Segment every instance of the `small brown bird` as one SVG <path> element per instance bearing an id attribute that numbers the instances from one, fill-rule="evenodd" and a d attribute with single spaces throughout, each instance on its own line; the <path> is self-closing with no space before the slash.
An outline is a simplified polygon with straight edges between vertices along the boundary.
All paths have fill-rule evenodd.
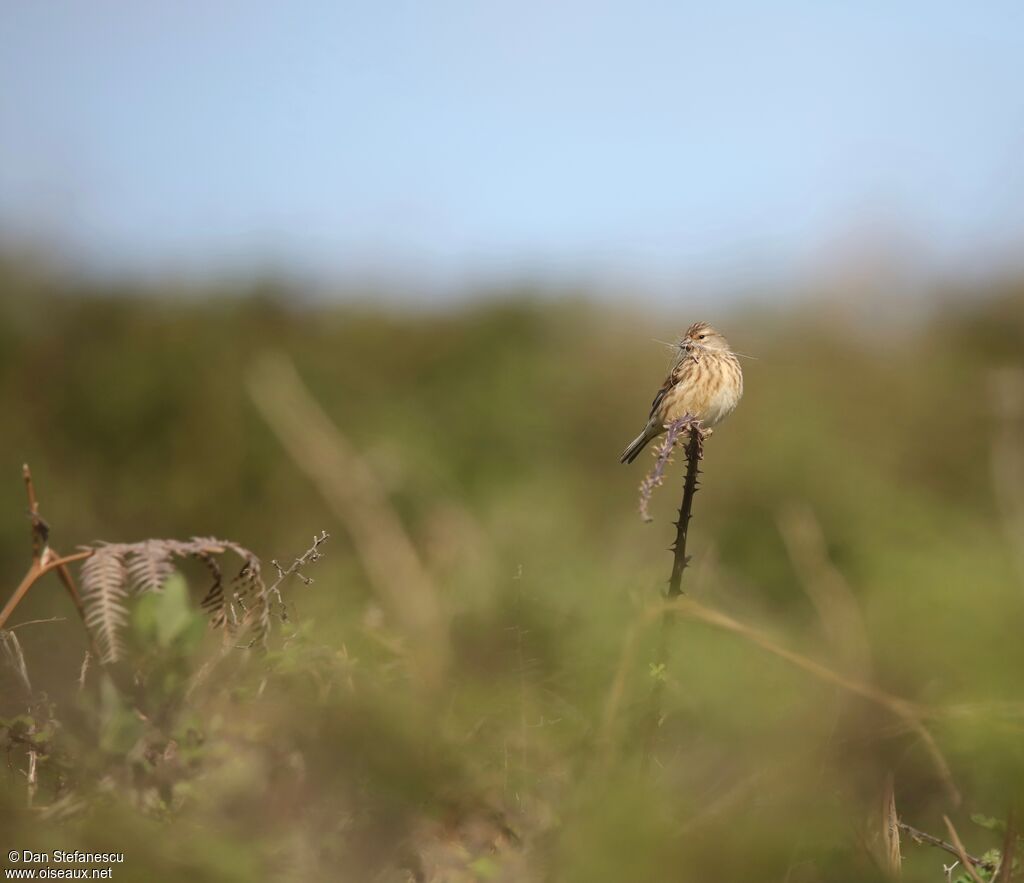
<path id="1" fill-rule="evenodd" d="M 653 401 L 648 421 L 643 431 L 626 447 L 619 462 L 631 463 L 650 441 L 666 431 L 668 425 L 688 414 L 700 420 L 704 428 L 714 427 L 735 409 L 743 393 L 743 380 L 740 364 L 725 338 L 706 322 L 695 322 L 687 331 L 678 345 L 678 355 L 672 369 Z"/>

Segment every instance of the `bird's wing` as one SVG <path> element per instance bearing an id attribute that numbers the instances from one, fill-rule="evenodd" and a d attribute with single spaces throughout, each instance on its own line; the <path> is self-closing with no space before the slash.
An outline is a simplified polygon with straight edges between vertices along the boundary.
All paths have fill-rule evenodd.
<path id="1" fill-rule="evenodd" d="M 652 403 L 649 415 L 649 420 L 655 416 L 655 413 L 667 394 L 674 386 L 678 384 L 684 375 L 689 360 L 693 358 L 688 352 L 680 352 L 676 360 L 661 387 L 656 394 Z"/>
<path id="2" fill-rule="evenodd" d="M 674 370 L 668 375 L 663 384 L 654 397 L 649 414 L 649 420 L 654 417 L 657 410 L 667 394 L 677 382 Z"/>

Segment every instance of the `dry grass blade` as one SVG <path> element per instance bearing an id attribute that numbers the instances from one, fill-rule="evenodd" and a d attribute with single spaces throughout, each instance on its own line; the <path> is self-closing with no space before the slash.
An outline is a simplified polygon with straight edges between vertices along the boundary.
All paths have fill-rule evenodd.
<path id="1" fill-rule="evenodd" d="M 448 630 L 435 585 L 373 471 L 362 459 L 309 393 L 291 362 L 281 355 L 264 356 L 251 373 L 248 386 L 252 401 L 298 467 L 306 474 L 347 529 L 362 564 L 389 615 L 406 635 L 412 655 L 411 668 L 415 676 L 426 685 L 437 686 L 446 667 L 449 653 Z"/>
<path id="2" fill-rule="evenodd" d="M 894 779 L 891 772 L 886 778 L 883 789 L 881 811 L 881 857 L 884 870 L 892 878 L 900 878 L 902 870 L 902 861 L 898 820 L 895 800 Z"/>
<path id="3" fill-rule="evenodd" d="M 729 632 L 803 670 L 819 680 L 836 685 L 889 711 L 919 737 L 951 802 L 958 806 L 962 798 L 953 780 L 949 765 L 931 733 L 921 720 L 930 714 L 927 710 L 899 697 L 893 696 L 869 684 L 841 674 L 816 661 L 782 646 L 757 629 L 740 622 L 721 612 L 705 606 L 689 598 L 681 596 L 647 608 L 639 617 L 636 628 L 660 621 L 666 612 L 673 612 Z M 618 714 L 624 690 L 618 685 L 631 664 L 635 640 L 634 636 L 623 648 L 612 689 L 606 702 L 601 739 L 608 740 Z"/>
<path id="4" fill-rule="evenodd" d="M 782 508 L 777 515 L 777 523 L 791 562 L 803 588 L 814 606 L 827 639 L 834 649 L 843 670 L 853 676 L 864 678 L 870 673 L 870 648 L 865 625 L 855 596 L 842 574 L 829 558 L 824 534 L 814 512 L 808 505 L 793 503 Z"/>
<path id="5" fill-rule="evenodd" d="M 976 860 L 972 859 L 966 851 L 953 824 L 947 815 L 943 815 L 943 819 L 956 853 L 965 869 L 971 878 L 976 883 L 985 883 L 984 879 L 979 875 L 976 869 Z"/>
<path id="6" fill-rule="evenodd" d="M 958 806 L 962 798 L 952 778 L 950 767 L 931 733 L 922 722 L 925 712 L 909 701 L 890 695 L 867 683 L 842 675 L 815 661 L 780 645 L 761 632 L 730 617 L 687 598 L 680 597 L 663 605 L 685 615 L 740 636 L 749 642 L 804 670 L 820 680 L 835 684 L 886 709 L 903 721 L 921 740 L 951 801 Z"/>
<path id="7" fill-rule="evenodd" d="M 620 652 L 620 656 L 604 706 L 601 724 L 598 737 L 600 763 L 607 765 L 611 759 L 614 742 L 615 725 L 626 694 L 627 676 L 633 667 L 637 644 L 641 630 L 646 623 L 642 620 L 633 623 L 628 629 Z"/>
<path id="8" fill-rule="evenodd" d="M 1021 580 L 1024 581 L 1024 545 L 1019 541 L 1024 531 L 1024 439 L 1020 433 L 1024 423 L 1024 369 L 1013 367 L 992 372 L 989 383 L 991 408 L 995 423 L 990 452 L 990 469 L 993 493 L 1000 510 L 1002 525 Z"/>
<path id="9" fill-rule="evenodd" d="M 13 631 L 0 630 L 0 643 L 3 647 L 5 657 L 9 666 L 15 673 L 25 692 L 27 698 L 31 698 L 33 694 L 32 686 L 29 677 L 23 653 L 19 642 Z"/>
<path id="10" fill-rule="evenodd" d="M 81 692 L 85 689 L 86 681 L 90 666 L 91 658 L 91 654 L 89 650 L 86 650 L 84 654 L 78 677 L 78 691 Z"/>

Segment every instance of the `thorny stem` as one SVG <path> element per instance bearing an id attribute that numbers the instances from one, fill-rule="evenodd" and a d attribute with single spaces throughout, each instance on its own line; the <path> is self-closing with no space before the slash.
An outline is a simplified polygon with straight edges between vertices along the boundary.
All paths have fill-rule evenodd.
<path id="1" fill-rule="evenodd" d="M 673 553 L 673 565 L 669 582 L 665 595 L 670 603 L 682 594 L 682 577 L 688 563 L 686 548 L 689 523 L 692 517 L 693 498 L 698 488 L 699 463 L 703 456 L 703 442 L 706 434 L 699 422 L 688 416 L 682 419 L 689 421 L 686 454 L 687 465 L 683 488 L 683 495 L 676 524 L 676 539 L 671 549 Z M 662 697 L 664 689 L 664 671 L 668 660 L 669 636 L 672 620 L 670 610 L 663 611 L 660 640 L 652 671 L 655 681 L 652 692 L 645 739 L 644 766 L 648 763 L 653 752 L 656 735 L 662 723 Z"/>
<path id="2" fill-rule="evenodd" d="M 660 645 L 651 671 L 655 681 L 650 701 L 644 745 L 643 762 L 645 767 L 650 761 L 657 732 L 662 722 L 661 706 L 668 647 L 668 635 L 674 614 L 682 614 L 733 633 L 821 679 L 835 684 L 882 706 L 899 718 L 920 738 L 953 804 L 958 806 L 962 798 L 952 778 L 948 764 L 928 729 L 921 720 L 927 711 L 907 701 L 887 694 L 867 684 L 832 671 L 810 659 L 781 647 L 762 633 L 683 596 L 681 587 L 682 575 L 687 565 L 686 542 L 694 494 L 697 489 L 698 466 L 703 453 L 703 442 L 709 433 L 693 421 L 687 449 L 687 471 L 678 522 L 672 574 L 663 604 L 650 607 L 643 615 L 639 624 L 661 621 Z M 610 692 L 603 719 L 603 737 L 607 743 L 623 692 L 624 672 L 634 652 L 637 630 L 636 624 L 628 635 L 617 675 Z"/>
<path id="3" fill-rule="evenodd" d="M 311 584 L 313 580 L 301 573 L 300 568 L 307 563 L 318 561 L 322 556 L 319 547 L 329 539 L 329 534 L 322 530 L 320 535 L 313 537 L 313 545 L 300 556 L 294 559 L 293 564 L 286 569 L 282 568 L 277 559 L 272 559 L 270 563 L 277 569 L 277 580 L 269 587 L 268 592 L 273 592 L 277 591 L 282 582 L 290 575 L 295 574 L 307 585 Z"/>
<path id="4" fill-rule="evenodd" d="M 280 593 L 280 586 L 290 576 L 295 575 L 306 585 L 310 585 L 314 581 L 300 570 L 306 564 L 319 561 L 323 556 L 320 547 L 328 540 L 330 535 L 323 529 L 319 535 L 314 535 L 312 545 L 300 556 L 295 558 L 292 564 L 286 569 L 282 567 L 276 558 L 270 562 L 277 572 L 277 579 L 267 588 L 267 594 L 276 596 L 281 612 L 282 621 L 288 621 L 287 608 Z"/>
<path id="5" fill-rule="evenodd" d="M 673 567 L 666 596 L 671 600 L 682 594 L 681 584 L 683 573 L 688 564 L 686 549 L 689 523 L 692 517 L 693 498 L 698 488 L 699 463 L 703 455 L 704 431 L 698 422 L 691 424 L 686 451 L 687 467 L 682 500 L 676 525 L 677 529 L 676 541 L 672 548 L 674 554 Z"/>
<path id="6" fill-rule="evenodd" d="M 896 826 L 911 837 L 914 841 L 931 845 L 943 850 L 956 857 L 960 858 L 960 853 L 953 844 L 919 830 L 899 820 Z M 993 872 L 997 868 L 995 864 L 973 856 L 968 853 L 964 853 L 965 857 L 974 865 Z"/>

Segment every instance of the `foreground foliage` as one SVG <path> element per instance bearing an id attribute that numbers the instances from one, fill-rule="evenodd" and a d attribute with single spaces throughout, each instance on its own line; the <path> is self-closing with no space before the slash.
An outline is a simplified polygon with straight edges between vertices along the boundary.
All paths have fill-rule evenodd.
<path id="1" fill-rule="evenodd" d="M 667 331 L 581 304 L 540 305 L 517 299 L 440 314 L 400 316 L 378 309 L 294 309 L 271 291 L 175 305 L 163 298 L 125 300 L 10 268 L 0 300 L 0 394 L 8 428 L 0 438 L 0 547 L 6 598 L 29 560 L 19 468 L 28 457 L 43 492 L 43 513 L 61 550 L 116 539 L 124 574 L 116 653 L 94 653 L 73 605 L 53 573 L 39 580 L 7 625 L 0 664 L 0 736 L 9 757 L 0 791 L 5 846 L 125 851 L 117 879 L 472 880 L 872 880 L 886 877 L 883 799 L 890 781 L 899 823 L 951 843 L 944 814 L 987 880 L 1015 842 L 1024 759 L 1021 530 L 1024 525 L 1024 298 L 998 291 L 884 340 L 832 321 L 738 315 L 718 321 L 741 350 L 751 352 L 744 405 L 708 442 L 687 550 L 694 556 L 664 662 L 652 609 L 664 589 L 681 475 L 677 463 L 650 503 L 651 525 L 635 511 L 640 474 L 614 462 L 664 361 L 651 339 Z M 264 351 L 284 352 L 375 482 L 357 505 L 386 505 L 424 571 L 422 586 L 444 618 L 436 677 L 421 677 L 428 649 L 351 524 L 325 466 L 296 459 L 252 395 Z M 133 589 L 146 538 L 230 536 L 264 560 L 290 560 L 324 527 L 333 536 L 327 556 L 269 598 L 267 645 L 210 625 L 210 572 L 200 557 L 155 555 L 149 592 Z M 901 828 L 903 879 L 941 882 L 956 858 Z M 646 738 L 650 697 L 657 687 L 662 709 L 653 745 Z M 243 562 L 223 568 L 227 587 Z"/>

